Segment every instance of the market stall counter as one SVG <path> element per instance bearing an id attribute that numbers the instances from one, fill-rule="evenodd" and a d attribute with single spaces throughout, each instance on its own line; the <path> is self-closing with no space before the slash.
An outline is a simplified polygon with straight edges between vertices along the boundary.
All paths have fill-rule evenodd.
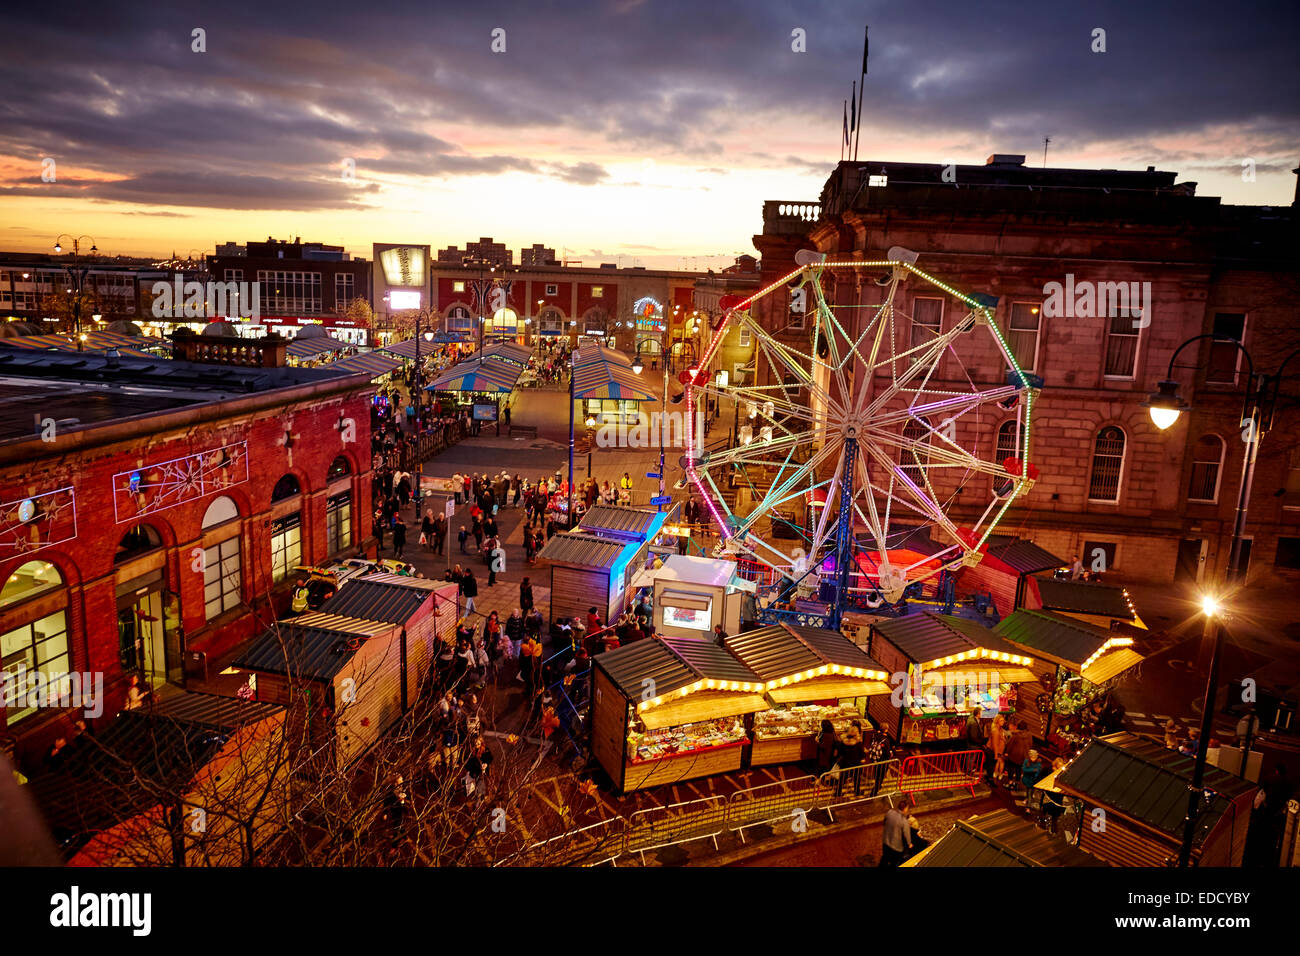
<path id="1" fill-rule="evenodd" d="M 722 773 L 741 768 L 742 751 L 748 742 L 744 716 L 768 708 L 762 680 L 712 640 L 658 637 L 633 643 L 594 657 L 592 670 L 591 739 L 594 754 L 619 791 L 624 793 L 678 781 Z"/>
<path id="2" fill-rule="evenodd" d="M 926 611 L 894 619 L 881 619 L 871 624 L 869 652 L 890 674 L 908 676 L 895 682 L 904 686 L 901 696 L 873 697 L 868 710 L 895 740 L 908 744 L 953 744 L 963 741 L 966 719 L 974 707 L 986 718 L 1015 711 L 1018 684 L 1033 680 L 1036 660 L 985 626 L 962 618 Z"/>
<path id="3" fill-rule="evenodd" d="M 864 717 L 867 697 L 891 694 L 886 672 L 859 647 L 836 631 L 780 624 L 730 636 L 723 641 L 725 648 L 759 677 L 772 706 L 754 715 L 750 766 L 758 766 L 800 761 L 815 757 L 815 739 L 823 720 L 831 720 L 838 736 L 846 731 L 851 721 Z"/>

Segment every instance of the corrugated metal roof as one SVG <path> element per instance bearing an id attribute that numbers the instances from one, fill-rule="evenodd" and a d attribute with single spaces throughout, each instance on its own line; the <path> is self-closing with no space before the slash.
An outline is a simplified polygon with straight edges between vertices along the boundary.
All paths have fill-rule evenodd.
<path id="1" fill-rule="evenodd" d="M 884 668 L 857 645 L 838 631 L 786 624 L 785 626 L 807 645 L 827 664 L 835 664 L 883 672 Z"/>
<path id="2" fill-rule="evenodd" d="M 328 351 L 338 351 L 349 347 L 349 343 L 345 343 L 327 335 L 327 336 L 303 338 L 295 338 L 286 345 L 286 353 L 297 358 L 307 358 Z"/>
<path id="3" fill-rule="evenodd" d="M 282 709 L 279 705 L 268 703 L 204 693 L 182 691 L 164 694 L 153 709 L 155 715 L 177 721 L 220 730 L 231 730 L 263 720 Z"/>
<path id="4" fill-rule="evenodd" d="M 585 531 L 605 530 L 619 533 L 644 535 L 656 518 L 657 512 L 623 506 L 595 505 L 584 515 L 578 527 Z"/>
<path id="5" fill-rule="evenodd" d="M 1092 614 L 1131 621 L 1135 616 L 1127 601 L 1123 589 L 1092 582 L 1060 580 L 1047 576 L 1035 577 L 1044 609 Z"/>
<path id="6" fill-rule="evenodd" d="M 743 682 L 758 682 L 758 675 L 735 658 L 723 647 L 712 640 L 670 637 L 663 637 L 659 639 L 690 668 L 695 672 L 697 678 Z"/>
<path id="7" fill-rule="evenodd" d="M 1036 651 L 1079 667 L 1113 636 L 1108 630 L 1071 618 L 1048 611 L 1021 609 L 1006 617 L 994 628 L 994 632 L 1006 639 L 1027 649 L 1030 653 Z"/>
<path id="8" fill-rule="evenodd" d="M 423 606 L 431 600 L 433 582 L 390 575 L 372 575 L 348 580 L 335 595 L 321 605 L 320 613 L 404 625 Z"/>
<path id="9" fill-rule="evenodd" d="M 1006 653 L 1019 654 L 1023 653 L 989 629 L 975 622 L 953 616 L 940 615 L 930 611 L 923 611 L 900 618 L 875 620 L 870 626 L 912 661 L 922 663 L 968 651 L 978 647 Z"/>
<path id="10" fill-rule="evenodd" d="M 364 372 L 376 377 L 385 374 L 402 365 L 401 359 L 375 352 L 368 352 L 347 357 L 332 363 L 329 367 L 350 372 Z"/>
<path id="11" fill-rule="evenodd" d="M 991 537 L 986 553 L 1020 573 L 1024 574 L 1063 567 L 1067 562 L 1030 541 L 1016 537 Z"/>
<path id="12" fill-rule="evenodd" d="M 523 371 L 523 367 L 492 355 L 459 363 L 441 374 L 426 390 L 439 391 L 506 393 L 513 390 Z"/>
<path id="13" fill-rule="evenodd" d="M 1051 866 L 1106 867 L 1107 863 L 1066 843 L 1062 839 L 1050 837 L 1030 822 L 1006 809 L 992 812 L 956 822 L 946 834 L 934 843 L 922 859 L 916 863 L 916 867 L 1017 867 Z"/>
<path id="14" fill-rule="evenodd" d="M 693 683 L 698 679 L 682 660 L 657 639 L 640 640 L 596 656 L 595 661 L 607 674 L 628 700 L 640 703 L 647 688 L 652 688 L 653 695 L 668 694 Z M 647 679 L 653 684 L 644 684 Z"/>
<path id="15" fill-rule="evenodd" d="M 236 668 L 289 675 L 309 679 L 330 680 L 342 670 L 356 651 L 348 645 L 391 630 L 392 624 L 343 617 L 315 612 L 276 624 L 255 639 L 233 663 Z"/>
<path id="16" fill-rule="evenodd" d="M 767 681 L 802 672 L 821 665 L 823 661 L 813 650 L 798 640 L 783 625 L 774 625 L 730 636 L 724 642 L 725 646 L 763 681 Z"/>
<path id="17" fill-rule="evenodd" d="M 567 532 L 553 536 L 539 553 L 538 557 L 557 563 L 578 565 L 595 568 L 609 568 L 626 545 L 625 543 L 578 532 Z"/>
<path id="18" fill-rule="evenodd" d="M 1127 732 L 1121 732 L 1092 740 L 1056 777 L 1057 785 L 1068 792 L 1074 792 L 1090 802 L 1101 804 L 1143 823 L 1175 839 L 1181 839 L 1188 802 L 1187 789 L 1193 773 L 1194 759 Z M 1232 813 L 1230 801 L 1256 789 L 1255 785 L 1207 765 L 1204 785 L 1217 794 L 1197 822 L 1195 844 L 1201 843 L 1227 812 Z"/>

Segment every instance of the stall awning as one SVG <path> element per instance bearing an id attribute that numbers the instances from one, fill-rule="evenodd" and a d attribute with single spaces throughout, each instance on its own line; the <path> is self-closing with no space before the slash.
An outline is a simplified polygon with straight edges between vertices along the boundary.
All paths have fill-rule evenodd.
<path id="1" fill-rule="evenodd" d="M 122 354 L 140 357 L 157 358 L 159 352 L 170 348 L 170 343 L 162 339 L 108 332 L 88 331 L 83 345 L 82 351 L 103 351 L 111 348 L 116 349 Z M 33 351 L 55 349 L 61 351 L 78 351 L 78 344 L 72 337 L 59 334 L 22 336 L 0 339 L 0 346 Z"/>
<path id="2" fill-rule="evenodd" d="M 784 687 L 778 687 L 768 691 L 768 694 L 775 703 L 794 703 L 819 700 L 835 700 L 892 694 L 893 689 L 889 684 L 883 681 L 834 676 L 803 681 Z"/>
<path id="3" fill-rule="evenodd" d="M 1143 656 L 1127 647 L 1117 647 L 1106 652 L 1093 664 L 1083 669 L 1081 673 L 1084 679 L 1094 684 L 1101 684 L 1121 674 L 1144 660 Z"/>
<path id="4" fill-rule="evenodd" d="M 1037 680 L 1036 675 L 1029 669 L 1023 666 L 999 663 L 986 659 L 975 659 L 942 667 L 925 666 L 922 672 L 923 677 L 934 677 L 938 680 L 946 675 L 959 675 L 969 680 L 976 675 L 983 675 L 988 682 L 1000 685 L 1013 684 Z"/>
<path id="5" fill-rule="evenodd" d="M 417 347 L 417 339 L 411 338 L 384 346 L 379 350 L 400 356 L 405 359 L 414 359 Z M 432 343 L 426 342 L 419 342 L 419 349 L 422 357 L 433 353 Z"/>
<path id="6" fill-rule="evenodd" d="M 401 361 L 394 357 L 375 352 L 369 352 L 348 357 L 332 363 L 329 367 L 335 369 L 342 369 L 352 372 L 363 372 L 375 377 L 386 374 L 401 366 Z"/>
<path id="7" fill-rule="evenodd" d="M 460 363 L 445 372 L 428 387 L 429 391 L 509 393 L 513 390 L 522 372 L 522 366 L 491 356 Z"/>
<path id="8" fill-rule="evenodd" d="M 505 342 L 492 345 L 485 348 L 472 358 L 480 358 L 494 357 L 526 367 L 532 355 L 532 348 L 513 342 Z"/>
<path id="9" fill-rule="evenodd" d="M 653 708 L 647 708 L 639 714 L 647 729 L 652 730 L 700 721 L 760 712 L 767 709 L 769 705 L 761 694 L 747 693 L 703 692 L 689 695 Z"/>
<path id="10" fill-rule="evenodd" d="M 348 343 L 344 343 L 327 335 L 318 337 L 296 338 L 290 341 L 286 347 L 286 354 L 299 359 L 307 358 L 327 352 L 336 351 L 351 347 Z"/>
<path id="11" fill-rule="evenodd" d="M 1045 610 L 1021 609 L 1008 616 L 995 627 L 995 633 L 1029 653 L 1083 675 L 1086 680 L 1096 684 L 1111 679 L 1144 658 L 1132 648 L 1133 638 L 1068 616 Z"/>

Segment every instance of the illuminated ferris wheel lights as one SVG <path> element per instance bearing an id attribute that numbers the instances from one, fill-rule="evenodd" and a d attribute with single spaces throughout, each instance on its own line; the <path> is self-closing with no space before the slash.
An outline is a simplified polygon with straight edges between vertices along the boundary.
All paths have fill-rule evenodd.
<path id="1" fill-rule="evenodd" d="M 752 426 L 747 425 L 740 427 L 739 434 L 740 441 L 742 445 L 748 445 L 752 443 L 754 436 Z"/>

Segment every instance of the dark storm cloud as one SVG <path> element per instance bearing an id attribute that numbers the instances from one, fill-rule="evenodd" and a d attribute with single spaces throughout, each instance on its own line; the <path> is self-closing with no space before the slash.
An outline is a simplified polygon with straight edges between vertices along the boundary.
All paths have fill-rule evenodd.
<path id="1" fill-rule="evenodd" d="M 1191 141 L 1218 126 L 1243 127 L 1256 153 L 1294 151 L 1300 95 L 1293 66 L 1298 16 L 1295 3 L 1030 4 L 1021 2 L 787 3 L 614 2 L 595 5 L 374 3 L 325 1 L 304 7 L 241 2 L 168 5 L 62 3 L 55 18 L 42 5 L 9 5 L 0 16 L 0 152 L 38 162 L 43 155 L 99 176 L 59 184 L 76 195 L 196 206 L 309 209 L 356 207 L 373 198 L 361 187 L 335 188 L 341 162 L 353 157 L 359 172 L 455 178 L 515 171 L 588 186 L 608 179 L 604 167 L 578 156 L 680 157 L 718 168 L 773 166 L 819 175 L 834 161 L 834 147 L 806 156 L 788 155 L 790 143 L 807 142 L 811 130 L 838 130 L 843 100 L 860 65 L 863 21 L 872 24 L 872 55 L 864 108 L 863 157 L 869 157 L 873 135 L 906 133 L 959 146 L 994 139 L 1007 151 L 1033 152 L 1049 134 L 1058 148 L 1080 150 L 1099 142 L 1131 143 L 1135 157 L 1159 156 L 1154 141 Z M 458 141 L 452 127 L 491 131 L 496 144 L 516 133 L 545 133 L 572 150 L 573 163 L 543 162 L 499 146 L 484 151 Z M 1206 169 L 1233 166 L 1212 141 L 1200 143 Z M 207 52 L 191 52 L 191 29 L 205 28 Z M 806 30 L 807 53 L 791 52 L 791 30 Z M 1093 28 L 1106 30 L 1106 53 L 1091 52 Z M 506 30 L 506 53 L 491 52 L 492 30 Z M 38 188 L 10 180 L 10 193 Z"/>

